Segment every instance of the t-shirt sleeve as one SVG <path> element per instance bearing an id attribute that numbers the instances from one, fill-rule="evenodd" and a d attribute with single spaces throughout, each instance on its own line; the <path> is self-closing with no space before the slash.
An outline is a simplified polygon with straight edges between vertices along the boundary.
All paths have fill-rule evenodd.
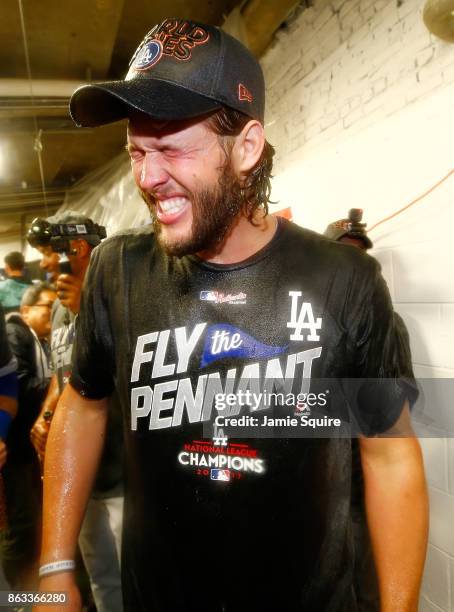
<path id="1" fill-rule="evenodd" d="M 72 355 L 72 372 L 69 384 L 82 395 L 90 399 L 99 399 L 109 396 L 112 392 L 114 385 L 115 363 L 113 348 L 113 340 L 108 307 L 109 281 L 112 277 L 113 271 L 109 266 L 102 248 L 98 247 L 92 253 L 88 270 L 83 284 L 80 312 L 75 321 L 75 337 Z"/>
<path id="2" fill-rule="evenodd" d="M 406 399 L 411 405 L 417 400 L 418 392 L 412 369 L 408 333 L 402 320 L 394 313 L 387 285 L 381 274 L 379 265 L 373 258 L 369 258 L 368 264 L 369 268 L 363 276 L 361 289 L 355 292 L 357 305 L 350 309 L 351 319 L 349 327 L 353 332 L 351 340 L 353 355 L 352 377 L 349 383 L 349 392 L 353 414 L 362 434 L 371 436 L 386 432 L 395 424 L 401 413 Z"/>

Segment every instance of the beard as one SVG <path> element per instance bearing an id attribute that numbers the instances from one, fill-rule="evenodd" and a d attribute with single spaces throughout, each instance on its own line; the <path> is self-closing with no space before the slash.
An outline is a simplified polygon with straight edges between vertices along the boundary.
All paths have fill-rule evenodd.
<path id="1" fill-rule="evenodd" d="M 156 202 L 154 196 L 142 191 L 140 192 L 152 215 L 152 222 L 156 238 L 163 249 L 170 255 L 179 257 L 204 251 L 215 253 L 221 249 L 239 214 L 243 211 L 245 202 L 241 186 L 231 167 L 230 160 L 227 161 L 221 170 L 217 185 L 213 187 L 191 192 L 188 194 L 192 207 L 192 225 L 190 233 L 186 238 L 171 242 L 166 240 L 162 233 L 162 227 L 155 214 Z"/>

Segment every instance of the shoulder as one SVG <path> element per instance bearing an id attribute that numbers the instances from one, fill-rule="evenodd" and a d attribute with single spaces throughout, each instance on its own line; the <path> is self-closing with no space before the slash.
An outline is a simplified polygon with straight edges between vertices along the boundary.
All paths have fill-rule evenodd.
<path id="1" fill-rule="evenodd" d="M 153 242 L 154 242 L 154 232 L 151 225 L 147 225 L 139 228 L 135 228 L 127 230 L 122 230 L 113 234 L 101 242 L 94 250 L 94 252 L 106 252 L 116 251 L 120 248 L 135 248 L 146 246 Z"/>
<path id="2" fill-rule="evenodd" d="M 375 259 L 356 247 L 346 244 L 335 242 L 316 232 L 302 227 L 284 219 L 283 230 L 285 234 L 285 247 L 292 251 L 292 255 L 305 265 L 313 266 L 320 274 L 324 271 L 337 274 L 346 280 L 357 276 L 374 277 L 380 272 L 380 265 Z"/>
<path id="3" fill-rule="evenodd" d="M 10 279 L 5 279 L 0 281 L 0 292 L 3 292 L 7 291 L 10 284 Z"/>
<path id="4" fill-rule="evenodd" d="M 8 338 L 10 342 L 15 341 L 28 341 L 33 338 L 32 334 L 26 324 L 18 313 L 11 313 L 6 316 L 6 331 Z"/>

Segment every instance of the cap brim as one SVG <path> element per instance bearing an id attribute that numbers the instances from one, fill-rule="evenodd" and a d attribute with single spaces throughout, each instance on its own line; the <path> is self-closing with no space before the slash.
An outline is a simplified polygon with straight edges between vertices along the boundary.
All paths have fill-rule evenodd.
<path id="1" fill-rule="evenodd" d="M 94 127 L 118 121 L 128 117 L 134 110 L 142 112 L 158 120 L 180 120 L 199 116 L 219 109 L 222 105 L 216 101 L 169 82 L 156 79 L 136 79 L 128 81 L 116 81 L 94 84 L 81 87 L 75 91 L 70 100 L 70 115 L 78 127 Z"/>

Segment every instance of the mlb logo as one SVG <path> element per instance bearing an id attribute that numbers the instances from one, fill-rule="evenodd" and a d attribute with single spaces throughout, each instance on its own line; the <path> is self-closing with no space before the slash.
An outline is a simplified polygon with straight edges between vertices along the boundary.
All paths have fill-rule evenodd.
<path id="1" fill-rule="evenodd" d="M 200 294 L 200 300 L 203 301 L 214 301 L 214 303 L 217 299 L 217 296 L 215 292 L 211 291 L 201 291 Z"/>
<path id="2" fill-rule="evenodd" d="M 226 469 L 211 469 L 211 478 L 212 480 L 225 481 L 230 481 L 230 470 Z"/>

